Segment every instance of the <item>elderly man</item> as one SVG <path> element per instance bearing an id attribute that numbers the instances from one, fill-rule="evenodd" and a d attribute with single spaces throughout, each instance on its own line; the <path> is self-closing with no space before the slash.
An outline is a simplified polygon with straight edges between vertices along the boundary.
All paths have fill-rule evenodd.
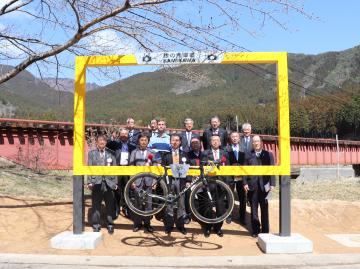
<path id="1" fill-rule="evenodd" d="M 155 136 L 158 134 L 158 123 L 157 119 L 152 119 L 149 126 L 149 129 L 151 133 L 150 137 Z"/>
<path id="2" fill-rule="evenodd" d="M 243 183 L 244 189 L 248 195 L 251 207 L 251 216 L 252 236 L 256 238 L 259 233 L 269 233 L 269 224 L 268 201 L 268 197 L 269 193 L 275 188 L 275 176 L 263 176 L 259 175 L 257 176 L 245 176 L 243 179 Z M 263 150 L 263 145 L 260 137 L 256 135 L 252 139 L 252 145 L 253 149 L 250 153 L 246 158 L 246 164 L 251 166 L 262 165 L 274 165 L 274 158 L 272 153 L 264 149 Z M 258 208 L 260 204 L 261 216 L 261 224 L 258 216 Z"/>
<path id="3" fill-rule="evenodd" d="M 205 130 L 203 134 L 203 144 L 204 150 L 206 150 L 210 149 L 211 145 L 210 141 L 212 136 L 214 135 L 219 136 L 222 148 L 225 148 L 227 144 L 228 140 L 228 135 L 226 130 L 220 127 L 221 122 L 218 116 L 214 116 L 210 119 L 210 123 L 211 127 L 210 128 Z"/>
<path id="4" fill-rule="evenodd" d="M 184 123 L 185 131 L 182 131 L 181 134 L 181 139 L 182 141 L 181 148 L 184 152 L 188 152 L 190 151 L 191 143 L 191 139 L 195 137 L 195 138 L 199 138 L 200 137 L 199 134 L 196 133 L 192 131 L 194 123 L 194 121 L 190 118 L 186 118 L 184 121 Z"/>
<path id="5" fill-rule="evenodd" d="M 118 189 L 117 181 L 115 176 L 87 176 L 87 186 L 92 192 L 92 215 L 91 220 L 94 233 L 95 232 L 99 232 L 101 228 L 100 220 L 101 204 L 103 199 L 105 201 L 106 209 L 106 217 L 107 227 L 109 234 L 113 234 L 114 231 L 113 220 L 115 210 L 114 205 L 114 190 Z M 115 157 L 112 151 L 106 148 L 106 137 L 103 135 L 99 135 L 96 140 L 97 149 L 91 150 L 88 154 L 88 166 L 111 166 L 115 165 Z"/>
<path id="6" fill-rule="evenodd" d="M 251 133 L 252 131 L 251 124 L 247 123 L 245 123 L 242 125 L 242 129 L 243 135 L 241 138 L 240 142 L 241 150 L 246 153 L 249 153 L 252 149 L 252 142 Z"/>
<path id="7" fill-rule="evenodd" d="M 222 165 L 227 165 L 229 164 L 227 152 L 221 148 L 221 141 L 219 135 L 214 135 L 210 138 L 210 142 L 211 148 L 206 150 L 202 153 L 202 162 L 207 163 L 211 161 L 219 163 Z M 214 196 L 216 200 L 217 206 L 218 208 L 217 213 L 221 215 L 225 210 L 224 193 L 214 188 L 214 185 L 210 184 L 210 191 Z M 209 224 L 203 224 L 204 233 L 205 237 L 209 237 L 211 232 L 212 227 L 214 231 L 219 237 L 223 237 L 223 233 L 221 229 L 223 222 L 221 222 L 213 225 Z M 228 183 L 229 177 L 218 177 L 222 180 Z M 206 195 L 202 198 L 206 199 Z"/>
<path id="8" fill-rule="evenodd" d="M 138 140 L 138 137 L 140 133 L 138 130 L 134 129 L 135 127 L 135 122 L 133 118 L 129 117 L 126 122 L 126 128 L 128 131 L 128 143 L 134 147 L 135 148 L 136 148 Z"/>
<path id="9" fill-rule="evenodd" d="M 227 147 L 227 151 L 228 153 L 230 165 L 237 166 L 241 166 L 245 164 L 245 154 L 242 150 L 240 143 L 240 134 L 235 131 L 230 133 L 230 143 Z M 242 177 L 234 177 L 235 185 L 238 197 L 239 203 L 239 220 L 242 225 L 246 224 L 245 216 L 246 218 L 246 194 L 243 187 L 242 181 Z"/>

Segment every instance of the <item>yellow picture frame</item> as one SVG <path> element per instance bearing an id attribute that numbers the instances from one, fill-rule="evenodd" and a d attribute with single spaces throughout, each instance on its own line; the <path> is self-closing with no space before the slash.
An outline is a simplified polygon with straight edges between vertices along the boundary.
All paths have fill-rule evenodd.
<path id="1" fill-rule="evenodd" d="M 86 88 L 86 67 L 117 66 L 152 65 L 181 64 L 276 64 L 277 68 L 277 93 L 279 153 L 279 164 L 272 166 L 223 166 L 212 173 L 215 175 L 232 175 L 236 176 L 247 175 L 290 175 L 290 140 L 289 117 L 288 73 L 286 52 L 233 52 L 221 53 L 199 52 L 166 52 L 162 53 L 146 53 L 137 55 L 133 54 L 129 55 L 97 56 L 80 56 L 76 57 L 75 70 L 74 115 L 73 175 L 133 175 L 142 172 L 151 172 L 157 174 L 163 173 L 163 167 L 141 166 L 89 166 L 85 165 L 85 145 L 86 141 L 85 132 L 85 120 L 86 112 L 85 108 Z M 196 170 L 190 170 L 189 175 L 196 175 L 200 172 Z"/>

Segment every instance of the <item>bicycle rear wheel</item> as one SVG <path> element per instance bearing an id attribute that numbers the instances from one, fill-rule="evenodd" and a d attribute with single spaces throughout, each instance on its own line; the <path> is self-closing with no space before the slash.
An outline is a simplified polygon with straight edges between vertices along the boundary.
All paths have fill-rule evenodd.
<path id="1" fill-rule="evenodd" d="M 151 216 L 156 214 L 162 210 L 166 204 L 166 200 L 168 193 L 167 187 L 164 181 L 158 176 L 154 174 L 150 173 L 140 173 L 130 178 L 125 187 L 124 191 L 124 195 L 125 201 L 128 206 L 130 210 L 139 215 L 144 216 Z"/>
<path id="2" fill-rule="evenodd" d="M 207 179 L 208 183 L 206 187 L 202 181 L 195 185 L 190 195 L 190 208 L 194 215 L 199 221 L 210 224 L 215 224 L 225 220 L 232 212 L 234 205 L 234 197 L 232 192 L 230 188 L 227 184 L 220 180 L 216 179 Z"/>

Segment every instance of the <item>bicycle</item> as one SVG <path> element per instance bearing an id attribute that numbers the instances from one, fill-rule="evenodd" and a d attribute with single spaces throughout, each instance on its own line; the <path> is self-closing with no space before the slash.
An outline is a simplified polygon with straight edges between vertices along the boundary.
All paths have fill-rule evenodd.
<path id="1" fill-rule="evenodd" d="M 191 167 L 187 164 L 176 164 L 178 165 L 163 166 L 165 173 L 159 176 L 152 173 L 141 173 L 134 176 L 128 181 L 125 187 L 124 192 L 125 201 L 131 211 L 139 215 L 144 216 L 152 216 L 158 213 L 167 205 L 173 205 L 176 209 L 176 204 L 181 197 L 184 196 L 186 191 L 191 190 L 190 195 L 190 208 L 192 213 L 199 221 L 210 224 L 218 223 L 225 220 L 232 212 L 234 205 L 234 199 L 233 192 L 227 184 L 216 177 L 211 177 L 207 178 L 205 175 L 205 170 L 203 165 Z M 168 169 L 172 169 L 174 179 L 184 178 L 184 171 L 190 169 L 195 169 L 200 170 L 200 176 L 197 177 L 178 194 L 172 193 L 171 182 L 171 178 L 168 174 Z M 210 168 L 206 172 L 207 175 L 216 168 L 221 168 L 211 161 Z"/>

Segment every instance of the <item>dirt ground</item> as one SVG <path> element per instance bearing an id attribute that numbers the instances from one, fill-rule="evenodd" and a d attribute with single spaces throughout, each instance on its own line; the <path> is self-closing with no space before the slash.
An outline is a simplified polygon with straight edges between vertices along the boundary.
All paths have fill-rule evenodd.
<path id="1" fill-rule="evenodd" d="M 177 232 L 173 232 L 171 237 L 165 236 L 162 223 L 153 219 L 152 223 L 156 230 L 154 234 L 149 234 L 142 231 L 132 232 L 132 222 L 121 215 L 115 222 L 115 231 L 114 235 L 108 235 L 106 229 L 102 228 L 103 240 L 98 249 L 82 251 L 58 250 L 50 248 L 50 239 L 55 235 L 63 231 L 72 229 L 72 204 L 70 200 L 51 202 L 43 200 L 33 200 L 16 198 L 3 195 L 0 199 L 0 250 L 4 253 L 62 254 L 79 255 L 134 255 L 139 256 L 143 255 L 160 256 L 201 256 L 216 255 L 221 256 L 244 255 L 261 255 L 262 253 L 257 245 L 257 239 L 252 238 L 246 228 L 241 226 L 235 221 L 230 224 L 223 224 L 224 237 L 220 238 L 213 234 L 207 239 L 203 236 L 199 225 L 193 221 L 187 226 L 189 233 L 185 236 Z M 360 202 L 355 202 L 335 200 L 321 201 L 292 199 L 292 232 L 300 233 L 314 242 L 314 253 L 360 253 L 360 248 L 351 248 L 343 246 L 324 235 L 334 233 L 360 233 Z M 272 233 L 278 233 L 279 201 L 275 199 L 270 202 L 270 229 Z M 86 212 L 88 212 L 90 200 L 86 200 Z M 86 231 L 91 231 L 90 225 L 86 222 Z"/>

